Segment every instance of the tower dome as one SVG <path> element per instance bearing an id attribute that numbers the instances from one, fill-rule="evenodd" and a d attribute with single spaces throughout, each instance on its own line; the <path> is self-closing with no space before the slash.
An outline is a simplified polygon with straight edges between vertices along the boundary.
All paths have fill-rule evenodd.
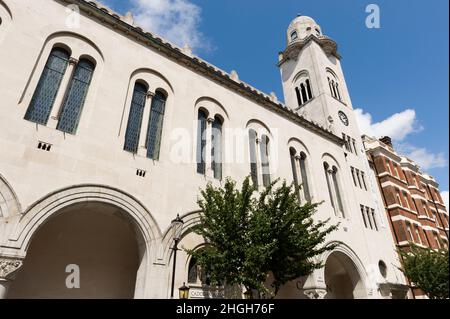
<path id="1" fill-rule="evenodd" d="M 315 20 L 310 17 L 306 16 L 298 15 L 290 24 L 287 31 L 287 39 L 288 45 L 293 42 L 304 39 L 305 38 L 312 34 L 318 37 L 322 36 L 321 28 L 315 21 Z"/>

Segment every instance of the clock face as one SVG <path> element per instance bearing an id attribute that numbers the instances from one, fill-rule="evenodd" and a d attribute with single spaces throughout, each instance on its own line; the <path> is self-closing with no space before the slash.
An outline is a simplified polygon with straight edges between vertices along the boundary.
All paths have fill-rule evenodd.
<path id="1" fill-rule="evenodd" d="M 338 114 L 340 119 L 345 126 L 348 126 L 349 125 L 349 121 L 348 118 L 344 112 L 340 111 L 339 112 Z"/>

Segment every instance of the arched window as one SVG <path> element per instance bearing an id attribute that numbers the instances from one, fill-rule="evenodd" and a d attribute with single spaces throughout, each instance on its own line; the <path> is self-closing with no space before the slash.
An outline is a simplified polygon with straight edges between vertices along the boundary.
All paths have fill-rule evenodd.
<path id="1" fill-rule="evenodd" d="M 203 272 L 195 257 L 192 257 L 189 262 L 188 269 L 188 282 L 189 284 L 200 285 L 210 285 L 210 280 L 209 276 Z"/>
<path id="2" fill-rule="evenodd" d="M 297 99 L 298 105 L 300 107 L 309 101 L 313 99 L 313 94 L 310 79 L 309 79 L 307 71 L 302 71 L 296 76 L 295 81 L 295 91 Z"/>
<path id="3" fill-rule="evenodd" d="M 70 134 L 75 134 L 87 94 L 92 78 L 95 66 L 92 62 L 86 59 L 81 59 L 77 65 L 71 80 L 69 84 L 68 89 L 61 111 L 58 124 L 57 129 Z"/>
<path id="4" fill-rule="evenodd" d="M 49 117 L 64 75 L 68 66 L 70 55 L 66 50 L 59 48 L 54 48 L 51 52 L 37 86 L 29 106 L 25 115 L 25 119 L 39 124 L 46 125 Z"/>
<path id="5" fill-rule="evenodd" d="M 250 164 L 251 178 L 254 186 L 258 188 L 258 174 L 257 155 L 257 148 L 256 144 L 257 138 L 257 134 L 255 130 L 251 129 L 249 131 L 249 136 Z"/>
<path id="6" fill-rule="evenodd" d="M 306 83 L 306 87 L 308 95 L 308 99 L 312 99 L 312 92 L 310 82 L 308 78 L 305 83 Z"/>
<path id="7" fill-rule="evenodd" d="M 298 39 L 298 35 L 297 31 L 293 31 L 291 34 L 291 41 L 294 41 Z"/>
<path id="8" fill-rule="evenodd" d="M 124 150 L 134 153 L 137 153 L 138 149 L 140 133 L 144 110 L 148 89 L 148 87 L 140 82 L 136 82 L 134 89 L 131 105 L 128 122 L 125 138 Z"/>
<path id="9" fill-rule="evenodd" d="M 298 87 L 295 88 L 297 100 L 298 102 L 298 106 L 301 106 L 303 104 L 300 91 Z"/>
<path id="10" fill-rule="evenodd" d="M 300 166 L 300 171 L 302 182 L 302 187 L 304 199 L 308 202 L 312 201 L 311 200 L 311 197 L 309 185 L 307 170 L 306 166 L 307 158 L 306 154 L 302 152 L 300 155 L 300 160 L 299 158 Z"/>
<path id="11" fill-rule="evenodd" d="M 296 191 L 299 201 L 301 201 L 300 191 L 299 182 L 297 171 L 297 164 L 296 155 L 296 151 L 295 149 L 291 147 L 290 149 L 290 153 L 291 167 L 293 174 L 294 186 L 295 184 Z"/>
<path id="12" fill-rule="evenodd" d="M 293 173 L 294 181 L 300 202 L 306 201 L 307 202 L 311 202 L 311 197 L 307 169 L 307 158 L 306 154 L 302 151 L 298 156 L 296 150 L 291 146 L 290 151 L 291 165 Z"/>
<path id="13" fill-rule="evenodd" d="M 149 122 L 147 132 L 146 144 L 147 150 L 147 157 L 156 160 L 160 159 L 159 158 L 161 141 L 163 125 L 165 109 L 166 101 L 166 95 L 159 91 L 156 92 L 152 99 Z"/>
<path id="14" fill-rule="evenodd" d="M 302 100 L 305 102 L 309 100 L 308 98 L 306 89 L 304 84 L 302 83 L 300 86 L 301 90 Z"/>
<path id="15" fill-rule="evenodd" d="M 206 154 L 206 137 L 207 119 L 207 115 L 204 110 L 199 110 L 198 115 L 198 119 L 197 142 L 197 172 L 204 175 L 206 172 L 205 158 Z"/>
<path id="16" fill-rule="evenodd" d="M 261 165 L 263 181 L 263 185 L 267 187 L 269 186 L 271 182 L 270 178 L 270 174 L 269 153 L 269 139 L 266 135 L 262 135 L 260 144 L 261 158 Z"/>
<path id="17" fill-rule="evenodd" d="M 211 163 L 214 174 L 214 178 L 221 180 L 222 178 L 222 126 L 223 124 L 221 119 L 217 116 L 216 116 L 212 125 L 212 132 L 211 143 L 212 141 L 211 155 L 212 163 Z"/>
<path id="18" fill-rule="evenodd" d="M 331 95 L 335 98 L 340 101 L 342 101 L 342 96 L 339 89 L 339 82 L 337 78 L 334 73 L 330 70 L 327 70 L 328 80 Z"/>
<path id="19" fill-rule="evenodd" d="M 341 191 L 339 179 L 338 174 L 338 170 L 336 166 L 330 167 L 328 163 L 324 162 L 324 169 L 326 177 L 327 185 L 330 197 L 331 203 L 335 211 L 336 215 L 341 217 L 345 217 L 342 199 L 341 195 Z"/>

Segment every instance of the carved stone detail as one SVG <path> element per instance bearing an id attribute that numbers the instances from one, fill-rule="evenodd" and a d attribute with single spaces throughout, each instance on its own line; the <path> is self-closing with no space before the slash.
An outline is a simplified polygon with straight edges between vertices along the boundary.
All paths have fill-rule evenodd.
<path id="1" fill-rule="evenodd" d="M 19 259 L 12 259 L 0 258 L 0 279 L 9 279 L 22 267 L 23 263 L 23 261 Z"/>
<path id="2" fill-rule="evenodd" d="M 302 292 L 310 299 L 324 299 L 327 293 L 326 289 L 307 289 Z"/>

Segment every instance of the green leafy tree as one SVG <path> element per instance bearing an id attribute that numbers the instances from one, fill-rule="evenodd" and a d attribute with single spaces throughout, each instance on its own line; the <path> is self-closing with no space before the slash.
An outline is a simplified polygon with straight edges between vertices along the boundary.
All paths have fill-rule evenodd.
<path id="1" fill-rule="evenodd" d="M 401 251 L 399 252 L 402 258 L 402 271 L 415 285 L 426 293 L 430 299 L 449 299 L 449 253 L 448 249 L 434 250 L 430 248 L 424 248 L 411 244 L 408 250 Z"/>
<path id="2" fill-rule="evenodd" d="M 277 180 L 259 194 L 247 178 L 239 191 L 236 187 L 236 183 L 228 178 L 223 187 L 215 188 L 210 184 L 202 191 L 198 204 L 201 209 L 200 221 L 192 230 L 203 237 L 207 243 L 204 249 L 196 251 L 188 250 L 188 254 L 194 256 L 203 270 L 207 273 L 212 284 L 225 283 L 230 286 L 243 285 L 246 289 L 276 295 L 283 284 L 300 277 L 309 275 L 313 270 L 324 266 L 316 257 L 326 251 L 334 249 L 334 245 L 324 245 L 327 235 L 336 230 L 337 225 L 327 226 L 329 220 L 316 222 L 312 219 L 319 204 L 310 204 L 300 205 L 295 187 L 289 186 L 284 182 L 276 188 Z M 267 289 L 266 284 L 269 272 L 273 274 L 273 293 Z"/>

